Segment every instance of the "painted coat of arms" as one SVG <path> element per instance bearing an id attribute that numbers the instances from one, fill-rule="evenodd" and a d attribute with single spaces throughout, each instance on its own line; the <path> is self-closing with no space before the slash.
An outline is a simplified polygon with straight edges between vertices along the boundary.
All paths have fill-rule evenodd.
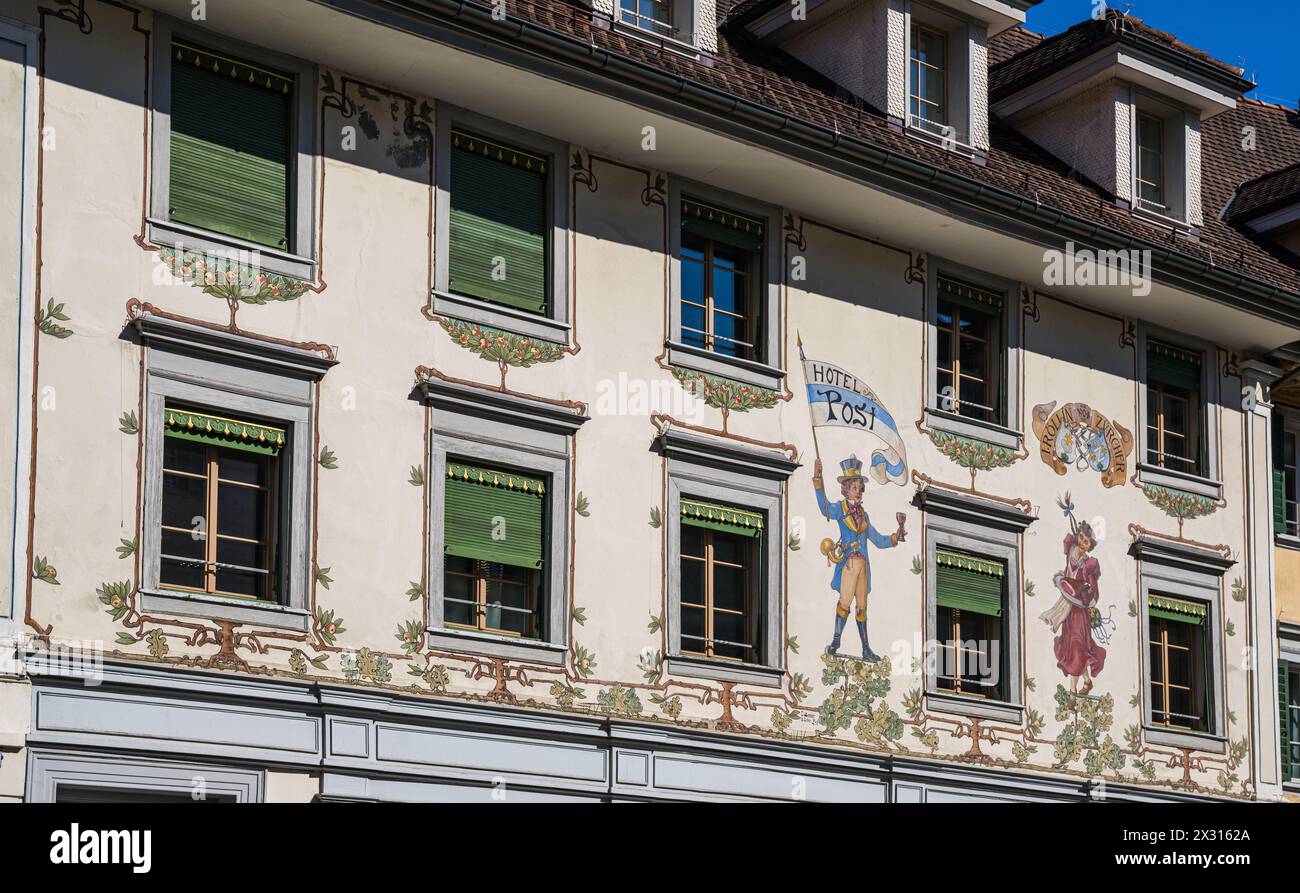
<path id="1" fill-rule="evenodd" d="M 1084 403 L 1067 403 L 1053 413 L 1056 405 L 1055 401 L 1034 406 L 1032 422 L 1033 430 L 1040 443 L 1040 457 L 1059 475 L 1065 475 L 1070 467 L 1082 471 L 1090 470 L 1100 472 L 1104 487 L 1120 486 L 1126 481 L 1128 457 L 1133 447 L 1133 436 L 1129 431 Z"/>

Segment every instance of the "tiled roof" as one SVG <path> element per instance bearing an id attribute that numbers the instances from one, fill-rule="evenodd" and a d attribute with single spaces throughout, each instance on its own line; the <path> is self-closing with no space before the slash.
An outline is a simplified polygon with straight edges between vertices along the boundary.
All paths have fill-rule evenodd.
<path id="1" fill-rule="evenodd" d="M 1300 204 L 1300 164 L 1295 164 L 1257 178 L 1242 185 L 1228 209 L 1227 215 L 1230 221 L 1243 221 L 1255 218 L 1293 204 Z"/>
<path id="2" fill-rule="evenodd" d="M 1087 19 L 1054 36 L 1043 38 L 1011 55 L 1005 53 L 1007 41 L 999 41 L 1001 59 L 990 58 L 990 96 L 1003 96 L 1107 45 L 1121 41 L 1127 35 L 1134 35 L 1152 41 L 1189 58 L 1217 68 L 1225 76 L 1239 80 L 1242 71 L 1178 40 L 1175 36 L 1151 27 L 1137 18 L 1109 10 L 1104 19 Z"/>
<path id="3" fill-rule="evenodd" d="M 1239 101 L 1237 109 L 1208 119 L 1203 126 L 1203 203 L 1205 223 L 1197 240 L 1174 236 L 1171 229 L 1137 218 L 1097 187 L 1080 179 L 1068 166 L 1008 126 L 991 121 L 991 148 L 983 165 L 892 129 L 878 110 L 870 109 L 785 53 L 756 45 L 726 25 L 720 30 L 716 54 L 695 59 L 593 24 L 590 10 L 574 5 L 572 0 L 516 0 L 511 11 L 537 25 L 750 102 L 785 116 L 851 136 L 878 148 L 931 165 L 984 186 L 993 187 L 1047 207 L 1165 247 L 1189 257 L 1296 294 L 1300 294 L 1300 261 L 1218 218 L 1240 183 L 1300 161 L 1300 120 L 1295 111 L 1247 100 Z M 1009 34 L 994 41 L 1005 54 L 1005 46 L 1032 42 L 1032 34 Z M 1257 128 L 1257 149 L 1242 151 L 1242 127 Z"/>
<path id="4" fill-rule="evenodd" d="M 1027 30 L 1019 26 L 1004 30 L 988 40 L 989 63 L 991 67 L 1035 47 L 1044 40 L 1043 36 Z"/>

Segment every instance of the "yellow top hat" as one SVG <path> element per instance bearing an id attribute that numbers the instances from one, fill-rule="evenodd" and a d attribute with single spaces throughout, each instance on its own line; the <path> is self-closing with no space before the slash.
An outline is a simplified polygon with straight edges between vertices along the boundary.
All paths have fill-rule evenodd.
<path id="1" fill-rule="evenodd" d="M 858 480 L 863 479 L 862 468 L 862 461 L 857 458 L 856 455 L 851 454 L 849 458 L 842 461 L 841 466 L 842 474 L 838 477 L 838 481 L 842 484 L 851 480 Z"/>

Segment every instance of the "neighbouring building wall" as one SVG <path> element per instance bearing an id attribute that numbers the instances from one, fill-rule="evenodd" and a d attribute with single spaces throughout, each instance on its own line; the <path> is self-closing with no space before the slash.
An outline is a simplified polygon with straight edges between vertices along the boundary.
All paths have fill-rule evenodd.
<path id="1" fill-rule="evenodd" d="M 44 153 L 41 302 L 62 302 L 70 337 L 41 336 L 38 387 L 58 400 L 39 407 L 34 558 L 55 569 L 27 581 L 21 596 L 34 624 L 56 638 L 102 640 L 111 660 L 186 673 L 189 665 L 217 669 L 240 685 L 272 687 L 287 703 L 311 682 L 359 693 L 348 710 L 383 709 L 365 694 L 421 694 L 435 711 L 466 703 L 545 711 L 563 734 L 569 714 L 657 724 L 668 730 L 708 729 L 791 747 L 806 745 L 1082 782 L 1097 777 L 1158 790 L 1250 796 L 1248 686 L 1236 652 L 1247 645 L 1247 593 L 1234 567 L 1216 582 L 1224 744 L 1218 751 L 1185 751 L 1149 740 L 1145 726 L 1140 565 L 1131 553 L 1134 537 L 1147 536 L 1240 555 L 1246 539 L 1241 510 L 1248 488 L 1267 493 L 1266 480 L 1248 481 L 1236 451 L 1222 449 L 1223 500 L 1200 500 L 1194 513 L 1135 481 L 1136 446 L 1119 438 L 1104 470 L 1054 466 L 1054 442 L 1043 426 L 1070 404 L 1133 436 L 1141 429 L 1136 344 L 1125 321 L 1006 281 L 1005 304 L 1015 332 L 1008 426 L 1024 435 L 1012 449 L 974 443 L 934 429 L 927 421 L 928 294 L 919 252 L 823 226 L 790 208 L 790 242 L 800 242 L 808 277 L 781 283 L 783 389 L 746 388 L 670 367 L 663 358 L 670 298 L 664 274 L 668 207 L 651 171 L 574 152 L 597 172 L 598 186 L 573 179 L 572 306 L 574 350 L 471 327 L 429 313 L 433 145 L 404 125 L 427 98 L 368 83 L 363 73 L 326 70 L 312 92 L 325 134 L 368 119 L 354 151 L 324 149 L 319 281 L 294 299 L 230 304 L 194 270 L 173 278 L 141 235 L 145 210 L 145 45 L 152 18 L 103 4 L 91 34 L 47 16 L 45 114 L 61 149 Z M 142 454 L 153 419 L 142 401 L 145 352 L 128 324 L 147 303 L 159 314 L 245 335 L 334 353 L 313 402 L 310 624 L 304 633 L 147 612 L 141 608 Z M 429 413 L 412 394 L 418 366 L 469 386 L 485 400 L 499 390 L 583 410 L 591 417 L 574 436 L 570 645 L 563 667 L 423 647 L 423 620 L 442 583 L 423 579 L 428 543 Z M 672 671 L 667 662 L 668 461 L 650 449 L 667 421 L 730 445 L 798 458 L 771 530 L 784 553 L 782 660 L 788 672 L 778 687 L 730 683 Z M 1022 571 L 1007 583 L 1019 622 L 1018 720 L 983 720 L 934 702 L 925 694 L 926 556 L 935 531 L 922 491 L 970 496 L 1023 529 L 1012 537 Z M 839 659 L 826 655 L 837 600 L 821 540 L 838 535 L 818 507 L 812 479 L 814 456 L 825 461 L 828 487 L 851 453 L 870 463 L 872 449 L 857 430 L 824 427 L 814 442 L 795 332 L 808 356 L 850 370 L 891 413 L 905 448 L 907 473 L 895 482 L 871 485 L 864 503 L 875 527 L 887 534 L 904 518 L 906 540 L 871 553 L 870 630 L 881 664 L 848 660 L 858 647 L 851 623 Z M 1090 695 L 1075 699 L 1054 653 L 1054 633 L 1042 616 L 1054 606 L 1070 521 L 1057 504 L 1068 496 L 1076 518 L 1096 529 L 1100 596 L 1094 629 L 1107 654 Z M 1070 111 L 1113 129 L 1114 89 L 1108 87 Z M 308 775 L 272 776 L 265 783 L 276 799 L 306 799 L 316 784 Z M 1241 413 L 1228 401 L 1211 415 L 1221 444 L 1242 442 Z M 1213 351 L 1215 386 L 1236 394 L 1242 385 Z M 933 254 L 926 269 L 947 269 Z"/>
<path id="2" fill-rule="evenodd" d="M 1274 550 L 1275 560 L 1276 590 L 1278 602 L 1278 620 L 1300 624 L 1300 552 L 1293 549 L 1279 547 Z"/>

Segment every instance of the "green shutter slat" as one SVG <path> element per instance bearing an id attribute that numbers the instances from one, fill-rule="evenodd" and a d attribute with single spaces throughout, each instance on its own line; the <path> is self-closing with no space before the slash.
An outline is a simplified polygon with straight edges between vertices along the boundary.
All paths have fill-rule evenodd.
<path id="1" fill-rule="evenodd" d="M 1273 529 L 1275 534 L 1283 534 L 1287 533 L 1285 495 L 1286 483 L 1285 470 L 1280 468 L 1274 468 L 1272 472 L 1272 501 Z"/>
<path id="2" fill-rule="evenodd" d="M 1202 383 L 1200 356 L 1194 352 L 1149 340 L 1147 352 L 1147 367 L 1148 381 L 1157 380 L 1166 384 L 1190 390 L 1199 390 Z"/>
<path id="3" fill-rule="evenodd" d="M 940 606 L 999 618 L 1003 612 L 1003 598 L 1005 578 L 1004 564 L 986 559 L 975 559 L 969 562 L 968 557 L 940 551 L 936 557 L 936 600 Z"/>
<path id="4" fill-rule="evenodd" d="M 171 95 L 170 220 L 289 251 L 289 194 L 292 91 L 288 94 L 173 58 Z"/>
<path id="5" fill-rule="evenodd" d="M 763 515 L 757 512 L 682 498 L 680 512 L 682 524 L 755 538 L 761 537 L 763 528 Z"/>
<path id="6" fill-rule="evenodd" d="M 714 241 L 755 253 L 761 252 L 764 244 L 764 221 L 690 199 L 683 198 L 681 208 L 681 225 L 683 231 Z"/>
<path id="7" fill-rule="evenodd" d="M 1278 661 L 1279 717 L 1279 744 L 1280 748 L 1283 780 L 1290 780 L 1300 767 L 1294 765 L 1291 757 L 1290 716 L 1289 663 L 1285 661 Z"/>
<path id="8" fill-rule="evenodd" d="M 459 474 L 447 477 L 444 507 L 444 540 L 446 554 L 532 569 L 541 568 L 543 561 L 544 496 L 537 486 L 513 489 L 492 483 L 494 473 L 499 481 L 509 477 L 510 473 L 493 469 L 458 466 L 471 472 L 468 479 Z M 479 471 L 485 475 L 487 482 L 480 482 Z"/>
<path id="9" fill-rule="evenodd" d="M 547 177 L 537 169 L 504 160 L 469 149 L 467 145 L 482 146 L 458 134 L 461 145 L 451 148 L 451 183 L 448 266 L 450 291 L 534 313 L 546 312 L 548 272 Z M 504 278 L 494 279 L 494 257 L 503 259 Z"/>

